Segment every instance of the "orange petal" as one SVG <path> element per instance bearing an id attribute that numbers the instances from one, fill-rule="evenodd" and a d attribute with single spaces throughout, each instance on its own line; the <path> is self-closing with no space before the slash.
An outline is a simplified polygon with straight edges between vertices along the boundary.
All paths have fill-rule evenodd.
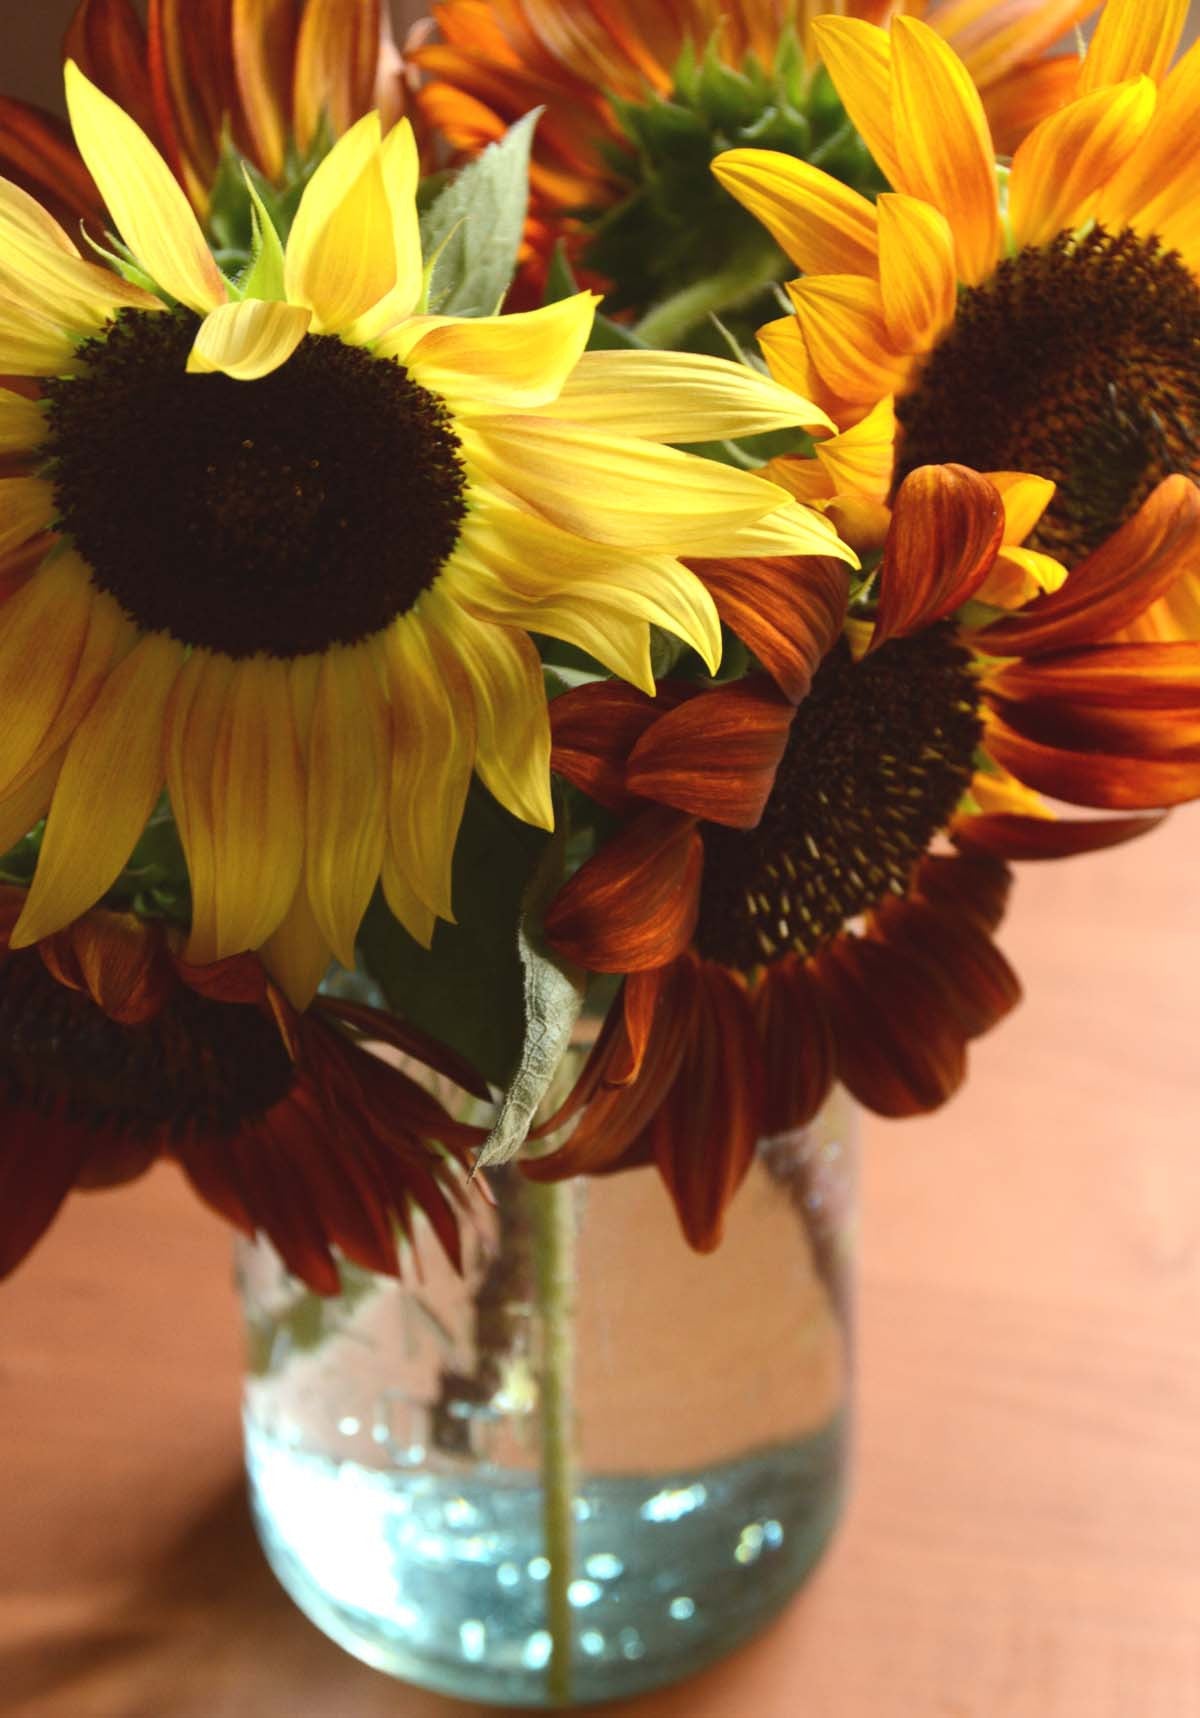
<path id="1" fill-rule="evenodd" d="M 381 0 L 309 0 L 303 11 L 295 53 L 293 104 L 293 131 L 301 155 L 311 148 L 323 118 L 336 139 L 373 107 L 382 35 Z"/>
<path id="2" fill-rule="evenodd" d="M 1179 247 L 1194 271 L 1200 251 L 1194 165 L 1200 145 L 1200 43 L 1195 44 L 1171 71 L 1159 91 L 1158 104 L 1140 143 L 1103 189 L 1099 201 L 1096 218 L 1113 229 L 1132 224 L 1141 233 L 1161 235 L 1165 247 Z"/>
<path id="3" fill-rule="evenodd" d="M 880 287 L 889 337 L 900 352 L 926 352 L 954 320 L 957 292 L 954 237 L 946 217 L 923 200 L 894 193 L 881 196 L 878 202 L 880 268 Z"/>
<path id="4" fill-rule="evenodd" d="M 847 275 L 808 276 L 787 286 L 809 354 L 828 389 L 844 398 L 874 405 L 880 398 L 898 392 L 909 366 L 889 335 L 879 285 L 873 280 Z"/>
<path id="5" fill-rule="evenodd" d="M 1200 797 L 1200 745 L 1189 748 L 1193 755 L 1162 758 L 1075 750 L 1027 738 L 1003 721 L 994 720 L 988 725 L 987 748 L 997 761 L 1038 791 L 1076 805 L 1117 810 L 1139 810 L 1170 806 Z"/>
<path id="6" fill-rule="evenodd" d="M 693 819 L 665 807 L 646 810 L 608 842 L 561 889 L 545 915 L 545 933 L 556 950 L 590 971 L 631 973 L 665 965 L 687 949 L 697 918 L 704 850 Z"/>
<path id="7" fill-rule="evenodd" d="M 967 851 L 978 850 L 1009 860 L 1024 862 L 1062 858 L 1105 849 L 1140 837 L 1159 827 L 1164 818 L 1160 815 L 1085 819 L 1042 818 L 1017 814 L 1001 813 L 965 818 L 955 826 L 954 841 Z"/>
<path id="8" fill-rule="evenodd" d="M 1012 163 L 1009 191 L 1009 216 L 1015 246 L 1042 245 L 1059 233 L 1083 224 L 1094 212 L 1105 184 L 1135 149 L 1150 122 L 1156 103 L 1156 89 L 1150 79 L 1144 77 L 1097 90 L 1043 121 L 1022 144 Z"/>
<path id="9" fill-rule="evenodd" d="M 713 597 L 722 621 L 742 640 L 793 703 L 807 695 L 814 674 L 841 631 L 847 605 L 849 578 L 845 564 L 827 557 L 804 557 L 791 562 L 781 558 L 758 560 L 703 561 L 692 564 Z"/>
<path id="10" fill-rule="evenodd" d="M 774 150 L 734 149 L 717 156 L 712 169 L 719 182 L 763 224 L 798 269 L 808 273 L 862 274 L 874 277 L 878 265 L 875 209 L 869 200 L 809 163 Z"/>
<path id="11" fill-rule="evenodd" d="M 930 625 L 954 612 L 974 595 L 988 575 L 1003 535 L 1004 515 L 1000 494 L 984 476 L 959 465 L 923 466 L 906 476 L 897 494 L 890 531 L 879 576 L 879 604 L 871 648 Z"/>
<path id="12" fill-rule="evenodd" d="M 233 0 L 232 27 L 233 63 L 249 141 L 260 168 L 271 181 L 278 181 L 283 175 L 291 113 L 291 79 L 299 20 L 298 0 Z"/>
<path id="13" fill-rule="evenodd" d="M 855 129 L 859 132 L 884 175 L 895 187 L 903 186 L 903 168 L 897 152 L 891 101 L 893 58 L 893 40 L 885 30 L 852 18 L 824 17 L 814 20 L 813 31 L 821 57 Z"/>
<path id="14" fill-rule="evenodd" d="M 656 721 L 635 745 L 629 759 L 626 782 L 632 794 L 731 828 L 752 828 L 758 823 L 774 783 L 775 771 L 785 748 L 794 712 L 791 705 L 758 677 L 691 698 Z"/>
<path id="15" fill-rule="evenodd" d="M 1080 74 L 1080 94 L 1146 74 L 1156 82 L 1162 79 L 1170 64 L 1188 16 L 1189 0 L 1114 0 L 1107 0 L 1095 27 Z"/>

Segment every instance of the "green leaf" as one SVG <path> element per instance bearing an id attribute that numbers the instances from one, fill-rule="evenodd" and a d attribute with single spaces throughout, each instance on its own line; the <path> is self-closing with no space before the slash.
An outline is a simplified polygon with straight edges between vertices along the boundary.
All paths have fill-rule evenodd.
<path id="1" fill-rule="evenodd" d="M 462 316 L 492 315 L 497 311 L 514 276 L 528 203 L 528 169 L 533 130 L 541 111 L 537 109 L 517 122 L 499 142 L 491 145 L 453 180 L 420 221 L 424 254 L 439 253 L 430 281 L 429 308 L 432 313 Z"/>
<path id="2" fill-rule="evenodd" d="M 568 835 L 565 817 L 560 816 L 556 832 L 527 888 L 516 938 L 523 970 L 524 1034 L 518 1066 L 502 1098 L 496 1121 L 478 1156 L 476 1167 L 482 1169 L 512 1161 L 524 1145 L 536 1113 L 571 1047 L 572 1033 L 586 997 L 587 975 L 555 954 L 546 943 L 542 928 L 543 911 L 563 880 Z"/>
<path id="3" fill-rule="evenodd" d="M 489 1082 L 503 1088 L 520 1056 L 523 1039 L 523 976 L 518 947 L 518 928 L 525 891 L 550 837 L 512 818 L 477 782 L 471 789 L 455 853 L 453 879 L 457 924 L 438 923 L 430 950 L 423 949 L 395 919 L 378 893 L 369 909 L 358 941 L 362 964 L 382 990 L 391 1009 L 466 1057 Z"/>

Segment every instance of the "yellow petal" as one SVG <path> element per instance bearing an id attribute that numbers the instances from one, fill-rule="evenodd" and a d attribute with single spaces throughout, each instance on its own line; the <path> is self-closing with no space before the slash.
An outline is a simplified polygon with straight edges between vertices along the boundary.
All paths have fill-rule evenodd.
<path id="1" fill-rule="evenodd" d="M 35 449 L 45 440 L 47 433 L 46 419 L 39 404 L 9 390 L 0 389 L 0 453 L 11 454 Z"/>
<path id="2" fill-rule="evenodd" d="M 176 299 L 202 315 L 227 299 L 227 289 L 190 205 L 168 166 L 135 121 L 85 77 L 71 60 L 65 67 L 66 94 L 76 143 L 125 242 L 154 281 Z"/>
<path id="3" fill-rule="evenodd" d="M 815 451 L 818 464 L 827 476 L 832 494 L 852 492 L 879 503 L 885 502 L 891 491 L 895 457 L 896 421 L 893 399 L 889 396 L 881 400 L 859 423 L 840 435 L 817 444 Z"/>
<path id="4" fill-rule="evenodd" d="M 50 804 L 64 752 L 60 748 L 35 772 L 27 777 L 20 786 L 7 795 L 0 797 L 0 853 L 6 852 L 31 831 L 44 816 Z"/>
<path id="5" fill-rule="evenodd" d="M 418 895 L 411 881 L 402 868 L 390 846 L 385 854 L 381 874 L 381 882 L 385 898 L 393 915 L 418 944 L 427 949 L 431 946 L 435 929 L 437 916 Z"/>
<path id="6" fill-rule="evenodd" d="M 145 636 L 112 673 L 68 746 L 47 821 L 37 868 L 12 944 L 23 947 L 53 933 L 94 905 L 116 879 L 142 833 L 164 782 L 164 714 L 170 691 L 183 659 L 183 647 L 163 634 Z"/>
<path id="7" fill-rule="evenodd" d="M 267 971 L 282 990 L 293 1007 L 303 1011 L 311 1002 L 333 959 L 332 951 L 315 920 L 303 879 L 294 895 L 290 908 L 283 921 L 259 951 Z"/>
<path id="8" fill-rule="evenodd" d="M 70 257 L 79 257 L 78 248 L 61 226 L 32 195 L 6 178 L 0 178 L 0 223 L 8 236 L 20 231 L 28 238 Z"/>
<path id="9" fill-rule="evenodd" d="M 12 228 L 0 217 L 0 286 L 17 304 L 33 303 L 44 317 L 61 326 L 83 334 L 93 334 L 120 309 L 128 308 L 158 314 L 165 308 L 161 300 L 131 284 L 111 270 L 73 256 Z"/>
<path id="10" fill-rule="evenodd" d="M 1055 816 L 1040 795 L 1020 781 L 1008 771 L 989 759 L 989 769 L 978 771 L 972 779 L 969 792 L 980 812 L 987 814 L 1014 814 L 1050 819 Z"/>
<path id="11" fill-rule="evenodd" d="M 1160 90 L 1156 109 L 1140 142 L 1102 190 L 1096 218 L 1113 229 L 1132 224 L 1140 233 L 1162 233 L 1174 223 L 1194 224 L 1200 200 L 1196 191 L 1195 164 L 1200 145 L 1200 43 L 1196 43 L 1170 72 Z M 1167 242 L 1184 250 L 1190 265 L 1195 267 L 1194 249 L 1176 232 Z"/>
<path id="12" fill-rule="evenodd" d="M 399 357 L 418 384 L 445 398 L 455 415 L 546 406 L 555 401 L 584 352 L 592 328 L 597 296 L 585 291 L 534 311 L 479 318 L 414 318 L 401 329 L 398 338 L 378 344 L 379 355 Z"/>
<path id="13" fill-rule="evenodd" d="M 954 320 L 957 291 L 954 238 L 945 216 L 921 199 L 894 193 L 881 196 L 878 203 L 880 261 L 880 287 L 888 335 L 899 351 L 926 353 Z"/>
<path id="14" fill-rule="evenodd" d="M 707 545 L 767 513 L 778 504 L 780 492 L 755 475 L 653 443 L 603 435 L 541 417 L 513 417 L 478 420 L 458 426 L 472 477 L 483 476 L 489 486 L 519 501 L 526 510 L 592 542 L 673 553 L 721 553 Z"/>
<path id="15" fill-rule="evenodd" d="M 859 132 L 885 177 L 895 186 L 902 187 L 902 171 L 896 150 L 891 105 L 892 43 L 886 30 L 856 19 L 836 17 L 822 17 L 814 20 L 813 31 L 820 54 L 855 129 Z"/>
<path id="16" fill-rule="evenodd" d="M 822 465 L 814 458 L 795 456 L 776 456 L 762 468 L 762 475 L 778 484 L 796 499 L 810 505 L 818 505 L 824 508 L 835 495 L 836 487 Z"/>
<path id="17" fill-rule="evenodd" d="M 688 443 L 746 436 L 798 425 L 809 430 L 833 430 L 832 420 L 812 402 L 748 366 L 719 357 L 688 353 L 629 350 L 584 353 L 553 404 L 542 415 L 598 430 L 672 443 Z"/>
<path id="18" fill-rule="evenodd" d="M 1107 0 L 1094 30 L 1080 74 L 1079 90 L 1081 94 L 1144 75 L 1159 82 L 1168 69 L 1187 19 L 1189 0 Z"/>
<path id="19" fill-rule="evenodd" d="M 789 284 L 787 290 L 796 310 L 799 327 L 813 362 L 834 394 L 873 406 L 880 398 L 898 392 L 911 363 L 896 347 L 887 328 L 880 287 L 875 281 L 852 275 L 809 276 Z"/>
<path id="20" fill-rule="evenodd" d="M 994 151 L 981 98 L 960 60 L 936 32 L 915 18 L 899 17 L 893 25 L 892 123 L 900 173 L 894 188 L 932 204 L 947 218 L 954 236 L 959 279 L 974 286 L 990 275 L 1001 245 Z"/>
<path id="21" fill-rule="evenodd" d="M 286 663 L 261 656 L 234 663 L 205 651 L 195 651 L 181 675 L 169 717 L 168 784 L 190 870 L 195 880 L 192 927 L 186 958 L 203 965 L 259 946 L 276 930 L 287 913 L 301 877 L 303 801 L 298 753 L 289 700 Z"/>
<path id="22" fill-rule="evenodd" d="M 0 792 L 7 793 L 67 736 L 52 737 L 57 720 L 67 703 L 77 704 L 80 692 L 95 697 L 108 663 L 85 651 L 92 623 L 93 592 L 84 566 L 71 552 L 52 556 L 0 609 L 0 741 Z"/>
<path id="23" fill-rule="evenodd" d="M 1149 78 L 1141 77 L 1122 84 L 1097 89 L 1039 123 L 1021 145 L 1013 159 L 1009 189 L 1009 217 L 1015 246 L 1042 245 L 1059 233 L 1083 224 L 1096 210 L 1105 185 L 1136 148 L 1151 121 L 1156 102 L 1156 87 Z"/>
<path id="24" fill-rule="evenodd" d="M 385 646 L 394 735 L 389 807 L 389 846 L 428 912 L 452 920 L 452 859 L 474 765 L 476 744 L 474 708 L 469 681 L 450 641 L 419 612 L 403 617 L 386 633 Z"/>
<path id="25" fill-rule="evenodd" d="M 48 528 L 55 514 L 53 484 L 41 479 L 28 477 L 0 479 L 0 557 L 22 545 L 39 532 Z"/>
<path id="26" fill-rule="evenodd" d="M 346 335 L 354 344 L 370 344 L 410 317 L 424 297 L 425 285 L 417 200 L 420 171 L 419 156 L 410 121 L 402 118 L 382 141 L 380 160 L 385 192 L 391 218 L 395 271 L 395 281 L 389 292 L 351 326 Z"/>
<path id="27" fill-rule="evenodd" d="M 478 621 L 448 601 L 437 585 L 425 597 L 430 624 L 438 626 L 459 657 L 471 686 L 476 715 L 478 742 L 476 768 L 486 787 L 513 815 L 536 826 L 551 829 L 555 822 L 550 787 L 550 729 L 541 663 L 531 642 L 519 631 Z"/>
<path id="28" fill-rule="evenodd" d="M 198 332 L 186 366 L 189 373 L 221 372 L 237 380 L 249 381 L 268 375 L 286 363 L 307 334 L 313 315 L 309 309 L 287 303 L 249 299 L 221 306 L 206 317 Z"/>
<path id="29" fill-rule="evenodd" d="M 1000 494 L 1004 508 L 1005 524 L 1002 541 L 1006 545 L 1021 544 L 1035 528 L 1056 492 L 1056 483 L 1038 475 L 1014 471 L 984 473 Z"/>
<path id="30" fill-rule="evenodd" d="M 852 404 L 834 392 L 813 360 L 795 314 L 775 319 L 758 329 L 755 337 L 770 374 L 780 385 L 818 404 L 834 422 L 844 429 L 861 417 L 865 408 L 862 402 Z"/>
<path id="31" fill-rule="evenodd" d="M 689 554 L 709 557 L 727 555 L 740 557 L 782 555 L 791 557 L 812 555 L 831 556 L 857 568 L 858 559 L 853 550 L 840 540 L 833 524 L 822 514 L 789 499 L 787 503 L 761 519 L 713 537 L 706 547 L 687 550 Z"/>
<path id="32" fill-rule="evenodd" d="M 799 270 L 809 273 L 859 273 L 873 276 L 877 271 L 876 209 L 868 199 L 807 162 L 774 150 L 734 149 L 717 156 L 712 169 L 721 185 L 761 222 Z"/>
<path id="33" fill-rule="evenodd" d="M 337 332 L 380 301 L 396 284 L 396 263 L 391 218 L 380 155 L 381 136 L 378 114 L 365 115 L 339 139 L 306 186 L 287 242 L 285 276 L 288 301 L 307 306 L 315 312 L 315 331 Z"/>
<path id="34" fill-rule="evenodd" d="M 1039 595 L 1059 589 L 1068 577 L 1067 569 L 1052 557 L 1014 545 L 1001 548 L 984 583 L 976 593 L 976 600 L 997 608 L 1014 609 L 1022 607 Z"/>
<path id="35" fill-rule="evenodd" d="M 319 660 L 307 754 L 306 878 L 309 898 L 317 925 L 343 966 L 354 966 L 356 934 L 380 873 L 386 841 L 386 803 L 391 774 L 392 737 L 379 657 L 374 643 L 329 649 Z"/>
<path id="36" fill-rule="evenodd" d="M 71 332 L 23 307 L 0 303 L 0 374 L 11 376 L 67 375 L 78 368 L 76 342 Z"/>

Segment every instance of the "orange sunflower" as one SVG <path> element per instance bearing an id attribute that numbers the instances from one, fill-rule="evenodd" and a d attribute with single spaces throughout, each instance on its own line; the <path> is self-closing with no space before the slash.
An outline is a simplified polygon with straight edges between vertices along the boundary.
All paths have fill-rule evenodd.
<path id="1" fill-rule="evenodd" d="M 918 469 L 899 486 L 874 584 L 846 617 L 845 574 L 831 562 L 807 580 L 801 620 L 771 666 L 788 665 L 787 694 L 764 677 L 709 691 L 666 683 L 655 701 L 617 684 L 582 686 L 553 703 L 554 769 L 621 820 L 617 830 L 562 888 L 546 916 L 547 935 L 562 955 L 592 971 L 626 975 L 624 987 L 572 1096 L 544 1133 L 583 1113 L 563 1147 L 525 1167 L 537 1179 L 656 1163 L 692 1245 L 705 1251 L 719 1242 L 723 1215 L 762 1138 L 806 1124 L 837 1079 L 874 1112 L 904 1117 L 940 1106 L 963 1080 L 967 1043 L 996 1024 L 1018 1000 L 1018 981 L 992 941 L 1009 890 L 1008 860 L 1070 856 L 1127 840 L 1154 827 L 1159 809 L 1200 794 L 1200 644 L 1111 641 L 1177 575 L 1177 537 L 1196 531 L 1200 499 L 1187 479 L 1169 478 L 1146 511 L 1059 587 L 976 631 L 971 622 L 995 611 L 1028 570 L 1016 539 L 1049 498 L 1024 479 L 1002 486 L 962 467 Z M 1122 816 L 1051 818 L 1037 791 Z M 1134 545 L 1149 512 L 1156 532 Z"/>
<path id="2" fill-rule="evenodd" d="M 796 313 L 760 330 L 760 341 L 775 378 L 807 391 L 846 429 L 895 399 L 889 490 L 920 465 L 953 461 L 981 471 L 1023 471 L 1054 482 L 1055 495 L 1027 546 L 1074 569 L 1094 553 L 1154 532 L 1153 517 L 1136 524 L 1165 478 L 1200 476 L 1200 179 L 1192 137 L 1200 118 L 1200 45 L 1168 70 L 1188 10 L 1182 0 L 1108 0 L 1081 68 L 1075 98 L 1035 127 L 1000 174 L 980 94 L 955 52 L 925 24 L 902 16 L 887 31 L 848 19 L 824 18 L 815 25 L 822 53 L 848 111 L 896 190 L 873 203 L 823 172 L 773 151 L 736 150 L 717 159 L 716 175 L 770 230 L 804 275 L 787 288 Z M 1190 575 L 1138 621 L 1140 635 L 1162 639 L 1200 637 L 1200 573 L 1195 542 L 1179 542 Z"/>
<path id="3" fill-rule="evenodd" d="M 416 96 L 421 110 L 457 151 L 473 154 L 531 108 L 544 107 L 534 144 L 528 278 L 536 283 L 558 236 L 566 231 L 573 256 L 613 282 L 626 302 L 643 304 L 656 293 L 713 272 L 713 261 L 771 275 L 779 259 L 753 250 L 752 237 L 703 183 L 711 154 L 737 141 L 763 143 L 818 160 L 854 180 L 870 169 L 818 64 L 813 20 L 829 11 L 877 21 L 896 9 L 923 16 L 961 51 L 985 90 L 997 135 L 1015 142 L 1044 114 L 1062 104 L 1074 84 L 1075 61 L 1047 52 L 1065 31 L 1094 8 L 1094 0 L 1007 0 L 982 6 L 974 0 L 911 0 L 900 6 L 877 0 L 684 0 L 639 6 L 628 0 L 437 0 L 432 9 L 440 37 L 415 44 L 410 59 L 429 78 Z M 714 220 L 724 237 L 713 243 Z"/>
<path id="4" fill-rule="evenodd" d="M 173 169 L 201 219 L 206 220 L 226 140 L 278 191 L 300 177 L 309 158 L 374 109 L 392 124 L 406 108 L 402 67 L 385 0 L 149 0 L 146 22 L 131 0 L 80 0 L 64 39 L 63 58 L 75 61 L 92 81 L 138 121 Z M 28 190 L 70 228 L 82 217 L 101 231 L 106 223 L 103 198 L 61 119 L 34 106 L 0 97 L 0 174 Z"/>
<path id="5" fill-rule="evenodd" d="M 0 889 L 0 1278 L 15 1268 L 40 1238 L 72 1188 L 107 1187 L 132 1180 L 160 1158 L 176 1161 L 202 1199 L 241 1232 L 268 1236 L 291 1272 L 322 1294 L 341 1292 L 332 1248 L 366 1269 L 395 1274 L 401 1269 L 396 1234 L 413 1243 L 415 1213 L 422 1213 L 452 1262 L 459 1259 L 458 1216 L 465 1183 L 459 1171 L 481 1134 L 457 1121 L 415 1080 L 365 1048 L 365 1040 L 385 1043 L 475 1091 L 478 1077 L 449 1053 L 385 1014 L 326 998 L 303 1014 L 293 1010 L 253 956 L 243 955 L 203 968 L 184 963 L 179 934 L 130 914 L 97 910 L 33 948 L 11 949 L 8 938 L 23 906 L 23 890 L 3 885 Z"/>

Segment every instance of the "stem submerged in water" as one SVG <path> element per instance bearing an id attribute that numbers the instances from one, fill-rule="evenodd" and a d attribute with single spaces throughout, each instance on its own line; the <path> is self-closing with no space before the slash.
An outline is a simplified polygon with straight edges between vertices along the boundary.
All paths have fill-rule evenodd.
<path id="1" fill-rule="evenodd" d="M 556 1704 L 568 1704 L 571 1695 L 572 1619 L 569 1591 L 573 1575 L 574 1506 L 575 1480 L 573 1386 L 574 1382 L 575 1254 L 574 1192 L 572 1182 L 529 1185 L 537 1297 L 542 1335 L 540 1375 L 541 1473 L 544 1546 L 550 1569 L 546 1584 L 548 1632 L 552 1643 L 547 1678 L 549 1696 Z"/>

